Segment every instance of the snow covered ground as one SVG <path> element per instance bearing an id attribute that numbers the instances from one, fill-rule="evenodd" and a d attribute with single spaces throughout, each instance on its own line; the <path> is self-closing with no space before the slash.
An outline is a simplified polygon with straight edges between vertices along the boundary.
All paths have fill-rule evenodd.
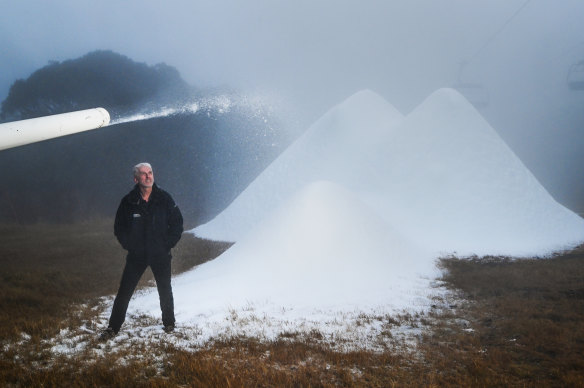
<path id="1" fill-rule="evenodd" d="M 434 287 L 440 274 L 434 265 L 441 255 L 478 255 L 543 256 L 572 247 L 584 241 L 584 220 L 555 201 L 470 103 L 453 89 L 439 89 L 405 117 L 379 95 L 367 90 L 357 93 L 332 109 L 316 122 L 257 178 L 228 208 L 212 221 L 193 230 L 197 236 L 236 243 L 218 258 L 175 278 L 173 284 L 178 325 L 189 339 L 181 344 L 186 347 L 225 335 L 241 334 L 270 338 L 286 332 L 318 330 L 334 339 L 345 339 L 367 347 L 375 347 L 374 334 L 379 332 L 385 318 L 374 319 L 363 325 L 364 317 L 385 317 L 406 312 L 414 314 L 426 311 L 445 290 Z M 158 319 L 160 312 L 156 288 L 138 293 L 131 302 L 127 326 L 121 330 L 160 331 L 159 323 L 147 328 L 141 327 L 133 317 L 148 316 Z"/>

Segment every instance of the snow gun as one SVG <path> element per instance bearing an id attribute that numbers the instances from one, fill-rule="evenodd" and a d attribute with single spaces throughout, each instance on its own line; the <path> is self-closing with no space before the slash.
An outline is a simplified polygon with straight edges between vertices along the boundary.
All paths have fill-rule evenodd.
<path id="1" fill-rule="evenodd" d="M 103 127 L 108 125 L 110 121 L 110 114 L 103 108 L 94 108 L 90 109 L 17 121 L 0 124 L 0 150 L 16 147 L 32 143 Z"/>

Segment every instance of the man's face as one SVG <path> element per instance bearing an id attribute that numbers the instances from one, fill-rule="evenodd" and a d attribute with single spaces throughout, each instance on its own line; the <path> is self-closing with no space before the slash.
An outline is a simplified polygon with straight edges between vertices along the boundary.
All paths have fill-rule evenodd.
<path id="1" fill-rule="evenodd" d="M 134 181 L 140 186 L 145 188 L 152 187 L 152 186 L 154 182 L 154 178 L 152 169 L 145 166 L 143 166 L 139 168 L 139 172 L 137 176 L 134 177 Z"/>

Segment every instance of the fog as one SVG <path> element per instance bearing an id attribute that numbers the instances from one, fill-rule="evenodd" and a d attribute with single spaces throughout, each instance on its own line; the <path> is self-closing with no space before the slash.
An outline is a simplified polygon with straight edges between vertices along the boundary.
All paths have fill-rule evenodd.
<path id="1" fill-rule="evenodd" d="M 33 1 L 10 1 L 4 1 L 0 19 L 0 99 L 5 99 L 12 81 L 29 75 L 52 60 L 60 61 L 75 58 L 97 49 L 110 49 L 147 64 L 164 62 L 177 68 L 186 81 L 197 87 L 229 86 L 281 97 L 295 108 L 300 125 L 308 125 L 330 108 L 357 91 L 368 88 L 380 94 L 406 115 L 436 89 L 460 82 L 475 83 L 488 93 L 488 104 L 480 112 L 557 200 L 578 211 L 584 210 L 584 159 L 580 150 L 584 144 L 584 91 L 570 91 L 566 79 L 571 65 L 584 59 L 584 2 L 577 0 L 489 0 L 345 1 L 323 0 L 275 1 L 271 0 L 225 1 L 103 1 L 96 3 L 83 0 Z M 466 64 L 460 73 L 463 60 Z"/>

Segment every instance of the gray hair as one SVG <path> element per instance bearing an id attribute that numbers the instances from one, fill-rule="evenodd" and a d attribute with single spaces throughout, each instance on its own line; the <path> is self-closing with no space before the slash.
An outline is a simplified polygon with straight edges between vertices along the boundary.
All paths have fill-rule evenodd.
<path id="1" fill-rule="evenodd" d="M 152 167 L 149 163 L 145 162 L 141 162 L 143 163 L 139 163 L 133 167 L 133 171 L 134 177 L 140 176 L 138 175 L 140 174 L 139 169 L 142 167 L 146 167 L 152 169 Z"/>

